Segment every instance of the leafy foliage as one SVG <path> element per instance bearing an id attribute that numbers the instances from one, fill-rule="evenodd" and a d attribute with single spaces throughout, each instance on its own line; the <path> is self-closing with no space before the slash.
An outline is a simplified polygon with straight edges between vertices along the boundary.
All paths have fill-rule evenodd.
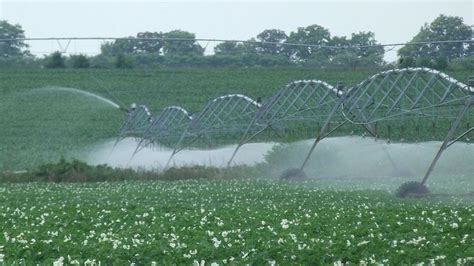
<path id="1" fill-rule="evenodd" d="M 148 71 L 123 69 L 3 69 L 0 73 L 0 112 L 5 115 L 0 117 L 0 145 L 3 151 L 0 155 L 0 170 L 21 170 L 60 159 L 61 155 L 67 158 L 80 158 L 77 152 L 88 150 L 98 144 L 116 137 L 117 131 L 124 118 L 121 112 L 94 98 L 66 91 L 56 91 L 47 87 L 53 85 L 84 90 L 109 98 L 105 88 L 127 105 L 133 102 L 145 103 L 153 110 L 158 110 L 172 103 L 178 103 L 193 113 L 197 113 L 209 100 L 230 92 L 243 94 L 255 99 L 259 97 L 265 99 L 273 94 L 278 88 L 296 80 L 319 78 L 331 84 L 342 82 L 347 85 L 356 84 L 376 72 L 366 70 L 344 71 L 316 70 L 312 68 L 274 68 L 161 68 Z M 402 139 L 416 141 L 428 136 L 428 140 L 441 138 L 450 124 L 445 121 L 437 121 L 416 127 L 416 120 L 388 125 L 377 125 L 381 136 L 392 141 L 398 141 Z M 321 125 L 316 123 L 284 132 L 292 140 L 312 138 Z M 450 71 L 449 74 L 461 81 L 466 81 L 471 72 L 467 71 Z M 341 134 L 364 134 L 363 130 L 358 127 L 341 128 Z M 294 165 L 300 164 L 303 159 L 296 150 L 294 156 L 284 157 L 294 159 Z M 282 157 L 276 164 L 286 163 Z M 277 169 L 276 176 L 285 169 Z M 467 124 L 463 122 L 462 129 L 466 128 Z"/>
<path id="2" fill-rule="evenodd" d="M 363 186 L 358 182 L 330 180 L 309 180 L 298 182 L 240 179 L 228 180 L 186 180 L 173 182 L 151 181 L 139 181 L 63 184 L 49 183 L 3 184 L 0 190 L 0 229 L 2 233 L 0 254 L 5 264 L 14 264 L 20 260 L 33 264 L 89 264 L 95 263 L 119 265 L 128 264 L 150 265 L 154 261 L 157 265 L 184 264 L 271 264 L 287 265 L 330 264 L 414 264 L 435 262 L 441 264 L 472 264 L 473 242 L 473 208 L 466 199 L 448 200 L 427 200 L 399 199 L 379 188 L 388 181 L 372 180 Z"/>
<path id="3" fill-rule="evenodd" d="M 27 49 L 29 46 L 22 40 L 12 40 L 8 41 L 0 41 L 0 57 L 7 57 L 18 56 L 29 55 L 29 51 Z M 9 23 L 5 20 L 0 20 L 0 39 L 20 39 L 25 38 L 24 30 L 22 29 L 21 25 L 17 24 L 13 25 Z"/>
<path id="4" fill-rule="evenodd" d="M 29 171 L 15 173 L 9 172 L 0 173 L 0 182 L 7 183 L 38 182 L 68 183 L 89 182 L 109 182 L 129 180 L 158 180 L 173 181 L 195 179 L 223 179 L 242 178 L 248 176 L 256 177 L 262 175 L 257 169 L 247 166 L 237 166 L 226 168 L 221 168 L 201 166 L 172 167 L 162 172 L 135 170 L 128 168 L 113 168 L 105 164 L 94 166 L 76 159 L 68 160 L 61 158 L 58 162 L 42 164 Z"/>
<path id="5" fill-rule="evenodd" d="M 279 43 L 283 43 L 287 41 L 288 37 L 284 31 L 276 29 L 272 29 L 268 30 L 265 30 L 259 34 L 257 36 L 257 40 L 262 42 Z M 262 53 L 275 55 L 282 54 L 284 51 L 284 47 L 283 45 L 275 44 L 259 44 L 257 50 Z"/>
<path id="6" fill-rule="evenodd" d="M 44 67 L 49 68 L 64 68 L 65 66 L 65 58 L 63 57 L 61 52 L 58 51 L 53 53 L 44 59 Z"/>
<path id="7" fill-rule="evenodd" d="M 471 27 L 465 24 L 461 17 L 441 15 L 429 24 L 425 24 L 417 35 L 412 38 L 411 42 L 441 41 L 452 40 L 470 40 L 472 35 Z M 468 45 L 460 42 L 458 43 L 424 44 L 425 45 L 408 45 L 400 49 L 398 53 L 401 57 L 405 57 L 409 56 L 416 57 L 444 58 L 448 58 L 450 59 L 465 56 L 474 50 L 474 46 L 472 44 Z"/>
<path id="8" fill-rule="evenodd" d="M 127 55 L 123 54 L 118 54 L 115 58 L 115 62 L 114 64 L 116 68 L 128 69 L 133 68 L 133 58 Z"/>
<path id="9" fill-rule="evenodd" d="M 75 68 L 86 68 L 90 67 L 90 63 L 89 59 L 86 55 L 80 54 L 78 55 L 71 55 L 69 59 L 70 59 L 72 67 Z"/>

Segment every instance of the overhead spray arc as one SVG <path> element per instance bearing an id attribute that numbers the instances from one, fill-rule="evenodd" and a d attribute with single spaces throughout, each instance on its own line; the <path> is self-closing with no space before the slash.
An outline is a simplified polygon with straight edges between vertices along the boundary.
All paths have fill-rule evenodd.
<path id="1" fill-rule="evenodd" d="M 131 112 L 121 129 L 120 138 L 131 136 L 141 139 L 136 151 L 141 147 L 155 143 L 166 144 L 174 147 L 168 163 L 173 156 L 199 139 L 210 145 L 223 136 L 238 136 L 232 140 L 239 140 L 237 146 L 228 162 L 229 166 L 240 148 L 266 130 L 273 132 L 275 136 L 280 137 L 282 131 L 290 127 L 291 122 L 298 121 L 306 125 L 322 123 L 318 134 L 299 170 L 303 171 L 316 147 L 319 142 L 333 134 L 346 124 L 359 126 L 375 138 L 392 140 L 397 123 L 400 127 L 398 131 L 403 138 L 399 141 L 404 141 L 407 129 L 414 127 L 413 132 L 418 132 L 420 126 L 431 126 L 433 130 L 433 140 L 442 140 L 443 144 L 436 155 L 420 184 L 425 184 L 442 153 L 451 145 L 467 136 L 473 129 L 468 120 L 464 132 L 456 134 L 462 127 L 463 119 L 467 117 L 474 101 L 474 79 L 467 85 L 441 72 L 427 68 L 405 68 L 380 72 L 347 89 L 341 84 L 335 87 L 323 81 L 317 80 L 301 80 L 293 82 L 281 88 L 262 104 L 244 95 L 234 94 L 222 96 L 208 102 L 202 111 L 192 117 L 183 107 L 173 106 L 165 108 L 157 117 L 152 117 L 146 106 L 141 105 Z M 449 125 L 448 133 L 441 137 L 434 133 L 445 129 L 445 125 L 437 126 L 440 121 Z M 396 165 L 389 153 L 385 153 L 396 170 Z M 417 141 L 420 136 L 415 136 L 407 141 Z"/>
<path id="2" fill-rule="evenodd" d="M 300 168 L 304 168 L 319 142 L 332 133 L 328 126 L 339 109 L 346 120 L 353 124 L 362 125 L 376 137 L 381 136 L 377 129 L 377 123 L 389 121 L 405 121 L 412 118 L 423 120 L 444 119 L 450 121 L 450 129 L 443 139 L 442 144 L 419 185 L 424 186 L 441 155 L 447 148 L 468 134 L 474 129 L 468 122 L 465 130 L 456 137 L 456 132 L 460 126 L 461 122 L 474 104 L 474 87 L 468 86 L 474 84 L 474 79 L 467 85 L 439 71 L 427 68 L 406 68 L 404 69 L 395 69 L 378 73 L 348 89 L 327 119 Z"/>
<path id="3" fill-rule="evenodd" d="M 122 109 L 128 114 L 126 119 L 119 129 L 118 137 L 116 143 L 116 144 L 125 138 L 130 137 L 139 139 L 143 138 L 146 131 L 151 124 L 153 120 L 152 115 L 147 106 L 143 105 L 138 105 L 134 103 L 127 109 Z"/>

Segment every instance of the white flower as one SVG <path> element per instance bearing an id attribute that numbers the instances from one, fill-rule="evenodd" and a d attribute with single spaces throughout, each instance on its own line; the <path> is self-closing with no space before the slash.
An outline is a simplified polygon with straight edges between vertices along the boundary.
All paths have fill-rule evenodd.
<path id="1" fill-rule="evenodd" d="M 53 262 L 53 266 L 60 266 L 64 265 L 64 257 L 60 257 L 59 259 Z"/>
<path id="2" fill-rule="evenodd" d="M 456 228 L 457 228 L 460 226 L 456 223 L 452 223 L 450 226 L 455 229 Z"/>
<path id="3" fill-rule="evenodd" d="M 288 220 L 287 219 L 283 219 L 281 222 L 281 225 L 283 229 L 288 229 L 289 227 Z"/>
<path id="4" fill-rule="evenodd" d="M 193 265 L 194 266 L 202 266 L 206 265 L 206 261 L 205 260 L 201 260 L 201 263 L 198 262 L 200 261 L 194 260 Z"/>
<path id="5" fill-rule="evenodd" d="M 217 248 L 220 246 L 221 242 L 220 240 L 219 240 L 215 237 L 212 239 L 214 247 Z"/>
<path id="6" fill-rule="evenodd" d="M 361 242 L 356 245 L 358 246 L 365 245 L 371 242 L 369 241 L 364 240 L 364 241 Z"/>

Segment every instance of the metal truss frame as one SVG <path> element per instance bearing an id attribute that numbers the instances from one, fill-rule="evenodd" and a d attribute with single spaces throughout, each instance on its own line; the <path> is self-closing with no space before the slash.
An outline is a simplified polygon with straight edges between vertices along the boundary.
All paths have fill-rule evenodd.
<path id="1" fill-rule="evenodd" d="M 438 152 L 429 167 L 421 183 L 425 184 L 443 151 L 463 137 L 473 131 L 474 127 L 468 129 L 456 137 L 455 133 L 466 114 L 474 104 L 474 89 L 439 71 L 427 68 L 406 68 L 404 69 L 397 69 L 381 72 L 372 76 L 349 89 L 344 95 L 328 117 L 308 153 L 300 169 L 304 168 L 319 142 L 334 132 L 337 128 L 330 130 L 328 126 L 336 112 L 340 107 L 346 120 L 354 124 L 360 124 L 375 136 L 378 136 L 371 126 L 375 122 L 380 121 L 402 119 L 415 116 L 428 118 L 439 117 L 453 119 L 451 126 Z"/>
<path id="2" fill-rule="evenodd" d="M 244 95 L 238 94 L 229 94 L 214 99 L 207 103 L 204 109 L 190 122 L 188 126 L 183 132 L 179 140 L 176 144 L 172 153 L 169 159 L 168 164 L 174 156 L 176 154 L 196 141 L 201 138 L 210 146 L 212 146 L 213 137 L 220 134 L 233 134 L 242 132 L 245 127 L 256 115 L 261 105 L 252 99 Z"/>
<path id="3" fill-rule="evenodd" d="M 138 105 L 137 107 L 129 111 L 128 110 L 128 115 L 125 121 L 119 129 L 118 137 L 116 141 L 116 144 L 121 141 L 127 137 L 133 137 L 141 139 L 144 137 L 144 133 L 153 121 L 152 115 L 147 106 L 143 105 Z"/>
<path id="4" fill-rule="evenodd" d="M 175 136 L 179 136 L 187 127 L 193 118 L 187 110 L 179 106 L 169 106 L 162 109 L 160 113 L 154 117 L 151 123 L 145 131 L 141 140 L 140 140 L 134 153 L 135 154 L 145 147 L 152 145 L 162 144 L 171 147 L 173 147 L 179 139 Z"/>
<path id="5" fill-rule="evenodd" d="M 337 102 L 343 94 L 342 90 L 320 80 L 299 80 L 288 84 L 280 89 L 267 101 L 263 104 L 256 115 L 249 123 L 237 146 L 227 164 L 230 165 L 241 147 L 253 139 L 266 130 L 270 129 L 279 135 L 278 131 L 274 127 L 275 124 L 282 123 L 286 123 L 290 121 L 303 121 L 324 122 Z"/>

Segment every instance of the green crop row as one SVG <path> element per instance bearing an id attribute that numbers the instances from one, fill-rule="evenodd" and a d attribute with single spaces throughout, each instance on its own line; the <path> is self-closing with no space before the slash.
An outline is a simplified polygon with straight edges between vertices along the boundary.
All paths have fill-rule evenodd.
<path id="1" fill-rule="evenodd" d="M 179 105 L 193 113 L 199 112 L 209 100 L 222 95 L 238 93 L 254 98 L 260 97 L 266 99 L 287 83 L 301 79 L 320 79 L 332 84 L 341 82 L 348 86 L 358 83 L 378 71 L 330 71 L 316 70 L 309 68 L 183 68 L 177 69 L 163 68 L 164 69 L 116 70 L 97 69 L 83 70 L 14 69 L 1 69 L 0 74 L 0 147 L 2 151 L 0 155 L 0 170 L 20 170 L 58 159 L 62 156 L 71 157 L 78 156 L 89 147 L 103 141 L 115 138 L 125 115 L 111 105 L 92 97 L 69 89 L 71 88 L 93 93 L 121 104 L 141 103 L 149 106 L 154 114 L 169 105 Z M 407 124 L 402 122 L 394 125 L 389 133 L 383 133 L 384 127 L 380 127 L 380 136 L 395 140 L 407 140 L 407 141 L 432 139 L 431 123 L 416 126 L 402 130 L 398 128 Z M 322 125 L 313 123 L 285 129 L 280 140 L 271 132 L 256 140 L 276 140 L 289 141 L 313 137 Z M 449 125 L 444 123 L 435 123 L 436 139 L 440 139 Z M 342 135 L 362 134 L 360 127 L 350 127 L 335 133 Z M 470 74 L 467 70 L 447 73 L 464 82 Z M 236 136 L 228 136 L 217 143 L 235 142 Z M 462 129 L 469 123 L 469 119 L 463 123 Z"/>
<path id="2" fill-rule="evenodd" d="M 244 264 L 305 264 L 392 264 L 396 265 L 421 263 L 450 265 L 457 264 L 471 265 L 474 261 L 473 254 L 474 209 L 461 198 L 446 200 L 403 200 L 393 197 L 390 192 L 401 180 L 316 180 L 293 183 L 265 180 L 236 179 L 217 181 L 193 180 L 170 182 L 148 181 L 69 184 L 39 183 L 1 185 L 0 190 L 0 231 L 0 263 L 37 264 L 88 264 L 95 263 L 120 265 L 134 263 L 142 265 L 197 264 L 203 265 Z M 430 183 L 441 188 L 450 187 L 453 179 L 440 179 Z M 456 178 L 456 182 L 473 182 L 468 178 Z"/>

